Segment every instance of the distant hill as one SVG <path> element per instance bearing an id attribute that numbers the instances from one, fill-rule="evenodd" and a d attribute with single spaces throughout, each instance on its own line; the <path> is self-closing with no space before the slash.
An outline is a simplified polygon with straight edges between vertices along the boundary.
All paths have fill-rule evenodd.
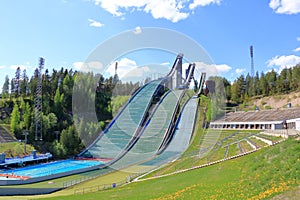
<path id="1" fill-rule="evenodd" d="M 243 103 L 239 104 L 237 107 L 233 107 L 237 105 L 234 105 L 228 107 L 230 111 L 243 111 L 254 110 L 258 107 L 261 110 L 277 109 L 282 108 L 287 108 L 289 103 L 291 107 L 300 107 L 300 92 L 292 92 L 288 94 L 279 94 L 281 95 L 276 94 L 271 96 L 263 96 L 261 95 L 250 98 Z"/>
<path id="2" fill-rule="evenodd" d="M 252 101 L 249 102 L 248 106 L 257 106 L 261 109 L 266 109 L 283 108 L 288 106 L 286 105 L 290 102 L 292 107 L 300 107 L 300 92 L 294 92 L 287 94 L 277 95 L 259 98 L 260 97 L 254 97 Z"/>

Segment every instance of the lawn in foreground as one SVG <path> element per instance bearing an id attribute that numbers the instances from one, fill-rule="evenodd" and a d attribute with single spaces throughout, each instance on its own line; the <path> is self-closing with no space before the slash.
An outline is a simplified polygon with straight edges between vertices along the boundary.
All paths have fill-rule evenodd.
<path id="1" fill-rule="evenodd" d="M 79 199 L 265 199 L 297 187 L 300 183 L 300 177 L 299 173 L 300 167 L 300 161 L 299 157 L 300 147 L 300 142 L 292 139 L 286 141 L 274 146 L 268 147 L 249 155 L 211 166 L 183 173 L 162 178 L 144 181 L 130 184 L 123 187 L 89 194 L 64 196 L 63 199 L 70 199 L 74 200 Z M 48 199 L 60 199 L 60 197 L 56 197 Z"/>

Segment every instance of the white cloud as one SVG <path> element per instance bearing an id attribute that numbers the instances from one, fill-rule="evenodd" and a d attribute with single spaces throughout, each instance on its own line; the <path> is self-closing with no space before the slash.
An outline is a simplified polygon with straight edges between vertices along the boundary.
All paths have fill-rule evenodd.
<path id="1" fill-rule="evenodd" d="M 247 70 L 244 68 L 237 68 L 235 71 L 236 74 L 241 74 L 245 72 Z"/>
<path id="2" fill-rule="evenodd" d="M 300 63 L 300 57 L 295 55 L 290 55 L 286 56 L 285 55 L 281 56 L 276 56 L 269 60 L 267 63 L 269 67 L 278 66 L 280 67 L 279 71 L 285 68 L 286 67 L 292 67 Z"/>
<path id="3" fill-rule="evenodd" d="M 86 67 L 87 66 L 83 63 L 85 62 L 75 62 L 74 61 L 73 66 L 76 70 L 81 70 L 81 69 Z"/>
<path id="4" fill-rule="evenodd" d="M 128 73 L 124 75 L 124 78 L 135 77 L 142 77 L 146 74 L 144 73 L 147 73 L 151 71 L 149 67 L 147 66 L 142 66 L 144 67 L 135 68 L 129 72 L 126 72 Z"/>
<path id="5" fill-rule="evenodd" d="M 100 6 L 104 9 L 110 13 L 115 16 L 124 18 L 126 12 L 130 13 L 138 11 L 142 11 L 151 14 L 153 18 L 158 19 L 166 19 L 175 23 L 179 21 L 187 18 L 192 10 L 199 6 L 206 6 L 210 4 L 220 4 L 221 0 L 194 0 L 191 4 L 189 0 L 124 0 L 93 0 L 95 4 Z"/>
<path id="6" fill-rule="evenodd" d="M 140 26 L 138 26 L 134 29 L 133 33 L 134 31 L 134 34 L 139 34 L 143 31 L 142 30 Z"/>
<path id="7" fill-rule="evenodd" d="M 96 21 L 92 19 L 88 19 L 89 23 L 90 22 L 89 26 L 96 27 L 102 27 L 105 25 L 100 22 Z"/>
<path id="8" fill-rule="evenodd" d="M 138 68 L 136 61 L 127 58 L 123 58 L 120 60 L 115 62 L 119 62 L 118 63 L 117 72 L 119 77 L 122 78 L 130 72 L 136 68 Z M 114 61 L 108 68 L 106 71 L 107 72 L 111 75 L 114 75 L 115 73 L 115 63 Z"/>
<path id="9" fill-rule="evenodd" d="M 276 13 L 281 14 L 295 14 L 300 13 L 300 1 L 298 0 L 271 0 L 269 4 L 269 7 L 273 9 Z"/>
<path id="10" fill-rule="evenodd" d="M 94 61 L 86 63 L 82 62 L 74 62 L 73 65 L 76 70 L 84 72 L 92 72 L 90 71 L 96 72 L 100 72 L 101 74 L 101 69 L 102 71 L 103 67 L 102 63 L 101 63 L 97 61 Z"/>
<path id="11" fill-rule="evenodd" d="M 170 65 L 170 62 L 164 62 L 159 65 L 168 66 Z"/>
<path id="12" fill-rule="evenodd" d="M 201 7 L 200 6 L 202 7 L 207 6 L 211 4 L 215 4 L 220 5 L 220 4 L 222 0 L 194 0 L 193 3 L 192 2 L 189 6 L 189 8 L 193 10 L 194 9 L 197 7 Z"/>
<path id="13" fill-rule="evenodd" d="M 0 69 L 3 69 L 7 67 L 5 66 L 1 66 L 0 64 Z"/>
<path id="14" fill-rule="evenodd" d="M 299 41 L 300 41 L 300 37 L 297 37 L 296 40 Z"/>
<path id="15" fill-rule="evenodd" d="M 147 13 L 151 13 L 154 19 L 158 19 L 163 18 L 171 21 L 174 23 L 175 23 L 181 20 L 186 19 L 189 15 L 189 13 L 179 11 L 183 8 L 182 1 L 170 0 L 151 0 L 153 1 L 149 1 L 145 6 L 144 11 Z"/>
<path id="16" fill-rule="evenodd" d="M 103 69 L 103 64 L 100 62 L 96 61 L 92 61 L 87 63 L 88 65 L 91 69 L 95 69 L 99 70 Z"/>
<path id="17" fill-rule="evenodd" d="M 226 73 L 228 72 L 233 68 L 225 64 L 221 64 L 219 65 L 214 65 L 214 66 L 219 73 Z"/>
<path id="18" fill-rule="evenodd" d="M 296 52 L 300 52 L 300 47 L 297 48 L 292 51 Z"/>
<path id="19" fill-rule="evenodd" d="M 112 63 L 111 64 L 107 69 L 106 72 L 107 73 L 111 76 L 115 74 L 115 64 L 116 62 L 118 63 L 117 72 L 118 76 L 123 79 L 130 78 L 139 78 L 144 76 L 150 72 L 151 72 L 151 70 L 148 66 L 144 66 L 140 67 L 137 65 L 136 61 L 132 60 L 128 58 L 121 58 L 121 59 L 117 61 Z"/>
<path id="20" fill-rule="evenodd" d="M 195 73 L 196 73 L 200 76 L 202 72 L 205 72 L 207 77 L 214 76 L 219 76 L 220 73 L 226 73 L 228 72 L 233 68 L 225 64 L 209 64 L 201 62 L 195 62 L 196 66 L 196 70 Z M 196 77 L 197 79 L 200 77 Z"/>

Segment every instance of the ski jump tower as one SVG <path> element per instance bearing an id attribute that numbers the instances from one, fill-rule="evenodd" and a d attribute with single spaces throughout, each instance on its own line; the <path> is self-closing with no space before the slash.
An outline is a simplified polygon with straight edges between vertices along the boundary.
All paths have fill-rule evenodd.
<path id="1" fill-rule="evenodd" d="M 172 79 L 172 87 L 173 85 L 172 89 L 175 89 L 182 85 L 182 64 L 183 54 L 181 53 L 177 55 L 177 60 L 178 60 L 175 67 L 176 68 L 175 71 L 174 77 Z"/>

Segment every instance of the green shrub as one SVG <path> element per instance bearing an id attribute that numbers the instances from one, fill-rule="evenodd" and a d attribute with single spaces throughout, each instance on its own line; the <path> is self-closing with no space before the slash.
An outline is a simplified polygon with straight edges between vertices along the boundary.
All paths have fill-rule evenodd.
<path id="1" fill-rule="evenodd" d="M 267 110 L 269 110 L 273 108 L 269 105 L 266 105 L 264 108 Z"/>

